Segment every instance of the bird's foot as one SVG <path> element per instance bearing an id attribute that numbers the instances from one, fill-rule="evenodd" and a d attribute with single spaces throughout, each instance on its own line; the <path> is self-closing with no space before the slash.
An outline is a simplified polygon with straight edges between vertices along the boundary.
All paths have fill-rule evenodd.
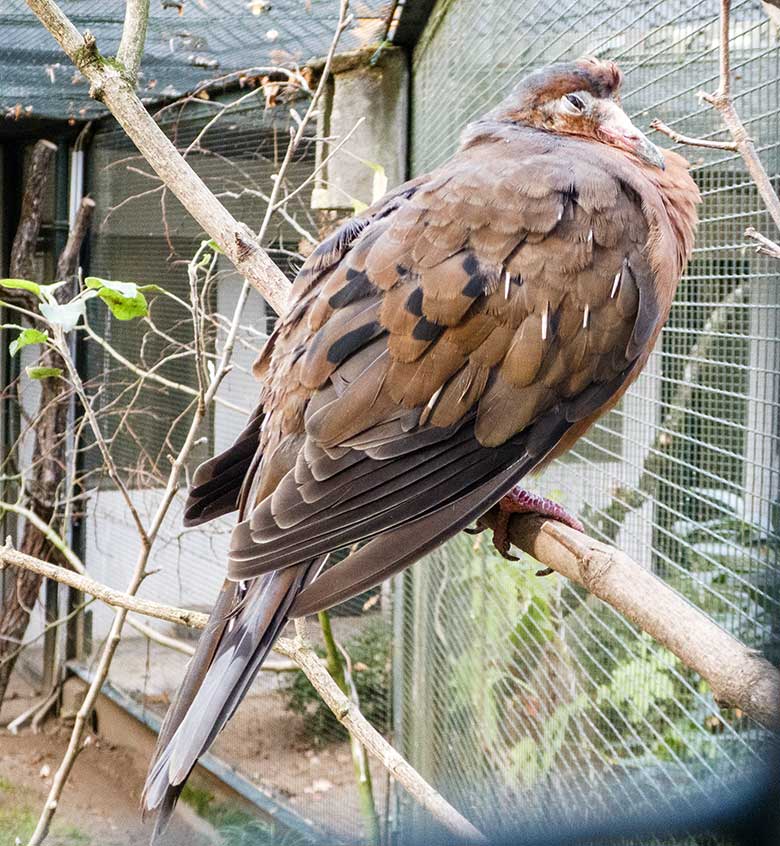
<path id="1" fill-rule="evenodd" d="M 505 559 L 513 561 L 520 560 L 509 552 L 511 544 L 508 528 L 510 519 L 513 514 L 534 514 L 552 519 L 565 524 L 579 532 L 584 532 L 584 526 L 577 518 L 567 512 L 560 504 L 516 486 L 498 502 L 498 510 L 497 521 L 493 531 L 493 543 L 496 549 Z M 537 571 L 537 575 L 547 575 L 554 572 L 549 568 Z M 478 521 L 476 531 L 481 531 L 482 527 Z"/>

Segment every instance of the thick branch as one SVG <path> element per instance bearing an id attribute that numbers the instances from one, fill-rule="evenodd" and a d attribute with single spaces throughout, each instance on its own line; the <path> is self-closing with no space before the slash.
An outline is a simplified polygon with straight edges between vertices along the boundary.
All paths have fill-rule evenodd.
<path id="1" fill-rule="evenodd" d="M 27 0 L 30 7 L 91 85 L 91 94 L 107 106 L 144 157 L 202 228 L 211 235 L 237 269 L 279 314 L 285 310 L 289 289 L 289 281 L 260 246 L 248 226 L 236 220 L 207 187 L 170 141 L 143 106 L 130 83 L 119 70 L 100 55 L 93 37 L 87 33 L 82 37 L 67 17 L 52 0 Z"/>
<path id="2" fill-rule="evenodd" d="M 41 557 L 57 556 L 56 549 L 50 544 L 48 536 L 52 521 L 57 517 L 56 493 L 62 456 L 62 447 L 57 435 L 66 425 L 68 400 L 67 393 L 57 379 L 42 382 L 38 413 L 33 428 L 35 434 L 34 451 L 43 459 L 35 464 L 22 492 L 21 506 L 30 513 L 24 525 L 21 542 L 25 550 Z M 26 176 L 21 213 L 10 256 L 11 276 L 34 279 L 35 255 L 46 191 L 52 171 L 52 162 L 57 146 L 49 141 L 39 140 L 34 147 Z M 19 571 L 0 583 L 0 707 L 1 707 L 18 652 L 10 646 L 24 637 L 29 621 L 29 611 L 40 591 L 40 575 Z M 35 298 L 32 294 L 8 291 L 9 297 L 16 306 L 34 307 Z M 57 365 L 48 349 L 44 354 L 44 363 Z"/>
<path id="3" fill-rule="evenodd" d="M 780 671 L 758 654 L 741 643 L 650 571 L 642 567 L 622 552 L 559 523 L 534 517 L 514 515 L 509 524 L 509 533 L 512 543 L 542 563 L 580 585 L 612 607 L 668 649 L 709 684 L 716 700 L 721 706 L 736 707 L 761 724 L 772 729 L 780 729 Z M 494 527 L 497 515 L 494 510 L 482 519 L 485 524 Z"/>
<path id="4" fill-rule="evenodd" d="M 11 276 L 19 278 L 34 278 L 34 269 L 33 264 L 41 221 L 41 208 L 44 201 L 44 195 L 52 170 L 52 161 L 57 148 L 55 144 L 47 140 L 39 140 L 33 148 L 23 198 L 19 225 L 14 238 L 11 253 L 10 264 Z"/>
<path id="5" fill-rule="evenodd" d="M 79 258 L 82 246 L 91 222 L 91 218 L 95 207 L 95 201 L 88 197 L 83 197 L 73 227 L 69 234 L 67 242 L 58 259 L 55 276 L 57 280 L 68 280 L 75 276 L 78 269 Z"/>
<path id="6" fill-rule="evenodd" d="M 142 58 L 146 36 L 149 12 L 149 0 L 126 0 L 125 16 L 122 34 L 117 54 L 117 60 L 123 65 L 126 77 L 131 84 L 135 86 Z"/>

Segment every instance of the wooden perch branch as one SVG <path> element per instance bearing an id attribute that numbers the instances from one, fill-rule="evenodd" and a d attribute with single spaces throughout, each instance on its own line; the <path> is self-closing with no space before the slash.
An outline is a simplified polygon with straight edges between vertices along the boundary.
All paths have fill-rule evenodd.
<path id="1" fill-rule="evenodd" d="M 514 515 L 509 522 L 509 535 L 513 544 L 543 564 L 580 585 L 616 610 L 668 649 L 708 683 L 718 704 L 725 707 L 736 707 L 762 725 L 773 730 L 780 729 L 780 670 L 724 630 L 662 580 L 614 547 L 599 542 L 558 522 L 527 515 Z M 481 521 L 492 528 L 496 525 L 497 512 L 493 510 Z"/>
<path id="2" fill-rule="evenodd" d="M 765 727 L 780 729 L 780 670 L 728 633 L 659 578 L 619 550 L 557 522 L 528 515 L 514 515 L 508 524 L 511 542 L 541 563 L 583 587 L 616 610 L 668 649 L 709 684 L 718 703 L 725 707 L 736 707 Z M 205 626 L 206 615 L 140 599 L 110 589 L 91 579 L 74 574 L 63 568 L 32 559 L 6 547 L 0 550 L 0 563 L 29 569 L 70 585 L 107 603 L 153 617 L 198 628 Z M 491 528 L 497 524 L 495 510 L 482 517 L 482 523 Z"/>

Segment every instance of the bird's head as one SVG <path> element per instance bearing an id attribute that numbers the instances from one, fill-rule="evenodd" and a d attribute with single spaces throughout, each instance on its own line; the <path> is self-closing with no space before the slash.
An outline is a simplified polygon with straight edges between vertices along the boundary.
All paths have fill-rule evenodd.
<path id="1" fill-rule="evenodd" d="M 633 124 L 621 107 L 619 97 L 622 74 L 616 63 L 592 58 L 584 58 L 575 62 L 555 64 L 536 71 L 525 78 L 490 116 L 504 122 L 518 123 L 559 134 L 588 138 L 631 153 L 647 164 L 663 169 L 665 165 L 662 152 Z"/>

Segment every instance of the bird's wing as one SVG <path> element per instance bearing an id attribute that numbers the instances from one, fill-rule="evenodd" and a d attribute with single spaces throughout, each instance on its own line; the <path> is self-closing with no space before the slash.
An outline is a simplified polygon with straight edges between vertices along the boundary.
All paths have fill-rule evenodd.
<path id="1" fill-rule="evenodd" d="M 188 527 L 196 526 L 238 509 L 241 491 L 257 459 L 264 414 L 261 404 L 252 413 L 246 425 L 235 441 L 229 448 L 200 465 L 194 474 L 184 514 L 184 524 Z"/>
<path id="2" fill-rule="evenodd" d="M 340 600 L 388 576 L 473 519 L 544 458 L 568 431 L 609 402 L 629 380 L 663 319 L 647 247 L 651 226 L 639 190 L 653 190 L 599 146 L 520 129 L 508 139 L 487 140 L 458 154 L 447 166 L 403 188 L 377 208 L 346 225 L 314 253 L 296 281 L 294 306 L 282 321 L 260 368 L 266 375 L 261 457 L 251 480 L 247 507 L 231 541 L 229 578 L 242 580 L 315 558 L 356 542 L 375 540 L 302 592 L 297 610 Z"/>

